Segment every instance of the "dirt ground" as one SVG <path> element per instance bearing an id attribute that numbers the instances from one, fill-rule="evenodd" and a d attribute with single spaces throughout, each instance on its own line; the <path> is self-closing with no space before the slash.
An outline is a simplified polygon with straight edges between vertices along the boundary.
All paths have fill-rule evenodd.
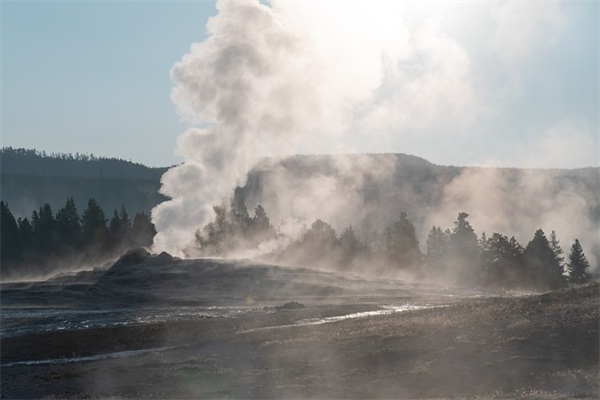
<path id="1" fill-rule="evenodd" d="M 321 306 L 227 319 L 208 319 L 197 322 L 107 328 L 16 337 L 2 340 L 1 398 L 458 398 L 600 398 L 599 346 L 600 300 L 598 283 L 590 286 L 540 295 L 510 298 L 487 298 L 462 300 L 448 306 L 336 321 L 323 324 L 296 326 L 296 321 L 367 310 L 367 306 Z M 24 360 L 63 360 L 31 365 L 18 364 Z M 144 350 L 135 354 L 118 352 Z"/>

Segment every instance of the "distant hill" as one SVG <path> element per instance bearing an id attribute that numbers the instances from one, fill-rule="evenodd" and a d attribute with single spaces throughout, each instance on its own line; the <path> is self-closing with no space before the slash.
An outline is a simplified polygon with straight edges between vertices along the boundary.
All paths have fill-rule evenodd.
<path id="1" fill-rule="evenodd" d="M 405 211 L 415 226 L 421 246 L 425 251 L 427 235 L 433 225 L 451 230 L 459 212 L 467 212 L 471 223 L 478 234 L 484 232 L 489 236 L 495 232 L 516 237 L 519 242 L 526 244 L 540 227 L 548 234 L 554 229 L 566 254 L 576 237 L 581 240 L 595 270 L 600 264 L 600 246 L 597 239 L 600 226 L 600 168 L 560 169 L 531 169 L 440 166 L 418 157 L 404 154 L 354 154 L 350 155 L 308 155 L 265 160 L 250 172 L 247 182 L 237 193 L 244 198 L 249 209 L 261 204 L 276 227 L 282 221 L 287 221 L 286 230 L 302 229 L 302 224 L 310 223 L 318 218 L 331 224 L 339 234 L 345 227 L 352 226 L 364 241 L 369 234 L 396 221 L 401 211 Z M 292 226 L 289 220 L 298 222 L 301 226 Z"/>
<path id="2" fill-rule="evenodd" d="M 250 172 L 246 184 L 236 192 L 244 198 L 249 210 L 261 203 L 276 228 L 292 233 L 319 218 L 331 224 L 338 233 L 351 224 L 363 240 L 373 231 L 390 225 L 404 210 L 415 226 L 423 250 L 428 232 L 433 225 L 451 229 L 459 211 L 470 213 L 469 220 L 477 233 L 514 235 L 520 243 L 526 244 L 537 229 L 542 228 L 547 234 L 555 230 L 567 255 L 574 238 L 580 239 L 594 269 L 600 269 L 600 244 L 597 239 L 600 225 L 600 168 L 560 169 L 532 169 L 441 166 L 415 156 L 403 154 L 355 154 L 351 155 L 312 155 L 265 159 Z M 10 209 L 16 217 L 30 217 L 33 210 L 48 202 L 56 213 L 68 196 L 74 196 L 79 212 L 83 211 L 90 197 L 95 198 L 110 218 L 113 210 L 125 205 L 130 214 L 140 211 L 148 212 L 166 198 L 158 193 L 161 176 L 168 168 L 151 168 L 129 161 L 83 155 L 47 154 L 33 150 L 4 148 L 0 152 L 1 199 L 8 202 Z"/>
<path id="3" fill-rule="evenodd" d="M 11 210 L 16 217 L 30 217 L 32 211 L 49 202 L 55 212 L 64 205 L 67 197 L 73 196 L 80 213 L 84 210 L 89 198 L 95 198 L 108 216 L 123 204 L 131 214 L 141 211 L 148 213 L 157 204 L 166 199 L 159 194 L 160 178 L 168 168 L 150 168 L 141 164 L 114 158 L 105 158 L 85 155 L 53 154 L 28 149 L 5 147 L 0 150 L 1 198 L 9 204 Z"/>

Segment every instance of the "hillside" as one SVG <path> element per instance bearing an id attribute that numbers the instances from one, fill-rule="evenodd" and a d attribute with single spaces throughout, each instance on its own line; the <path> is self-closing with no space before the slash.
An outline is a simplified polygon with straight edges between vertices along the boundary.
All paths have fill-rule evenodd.
<path id="1" fill-rule="evenodd" d="M 354 154 L 356 155 L 300 156 L 265 160 L 250 173 L 246 185 L 237 193 L 245 198 L 247 206 L 251 210 L 258 204 L 262 205 L 273 222 L 288 221 L 297 222 L 297 230 L 319 218 L 333 226 L 339 235 L 345 227 L 352 226 L 362 239 L 373 232 L 390 225 L 402 212 L 406 212 L 414 225 L 423 251 L 428 233 L 433 226 L 451 229 L 458 213 L 465 212 L 478 235 L 484 232 L 489 236 L 495 232 L 514 237 L 521 243 L 527 243 L 538 228 L 548 233 L 555 229 L 566 251 L 576 237 L 584 244 L 593 269 L 597 268 L 600 257 L 600 247 L 597 242 L 597 232 L 600 225 L 600 168 L 562 169 L 528 169 L 440 166 L 414 156 L 402 154 Z M 284 227 L 290 231 L 292 223 Z"/>
<path id="2" fill-rule="evenodd" d="M 514 237 L 521 243 L 527 243 L 537 229 L 543 228 L 548 234 L 555 229 L 565 252 L 576 237 L 581 240 L 594 270 L 598 270 L 600 247 L 597 241 L 597 231 L 600 224 L 600 168 L 553 169 L 480 168 L 436 165 L 419 157 L 402 154 L 356 154 L 352 155 L 315 155 L 265 159 L 249 173 L 247 181 L 236 193 L 244 198 L 250 211 L 260 203 L 277 229 L 284 228 L 288 235 L 298 234 L 304 226 L 318 218 L 332 225 L 339 235 L 345 227 L 352 226 L 363 241 L 370 233 L 388 226 L 405 211 L 414 225 L 421 247 L 424 251 L 428 232 L 433 225 L 450 230 L 458 212 L 466 212 L 476 232 L 490 235 L 495 232 Z M 2 200 L 7 201 L 15 217 L 26 217 L 47 201 L 56 212 L 68 196 L 73 196 L 80 211 L 92 196 L 108 214 L 124 205 L 131 212 L 148 211 L 166 198 L 159 194 L 160 178 L 167 168 L 150 168 L 130 161 L 75 155 L 48 155 L 31 150 L 4 148 L 1 152 L 0 174 L 2 181 Z"/>
<path id="3" fill-rule="evenodd" d="M 138 163 L 112 158 L 101 158 L 84 155 L 56 154 L 49 155 L 33 150 L 8 148 L 0 150 L 0 176 L 2 183 L 2 200 L 7 201 L 13 214 L 18 217 L 29 217 L 32 211 L 47 202 L 55 210 L 63 206 L 67 197 L 73 196 L 79 210 L 83 210 L 89 198 L 95 198 L 103 209 L 108 213 L 124 204 L 132 212 L 143 211 L 147 213 L 157 204 L 166 199 L 158 191 L 160 184 L 160 178 L 167 168 L 150 168 Z"/>

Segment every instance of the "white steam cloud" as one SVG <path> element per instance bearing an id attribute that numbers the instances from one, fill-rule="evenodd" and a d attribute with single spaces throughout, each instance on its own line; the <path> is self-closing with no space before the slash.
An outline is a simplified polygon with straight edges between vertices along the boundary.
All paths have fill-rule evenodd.
<path id="1" fill-rule="evenodd" d="M 510 78 L 507 93 L 497 90 L 503 85 L 482 83 L 481 71 L 473 71 L 473 56 L 453 35 L 458 29 L 447 21 L 465 25 L 468 19 L 490 22 L 477 35 L 465 28 L 473 48 L 483 47 L 504 60 L 491 70 L 496 78 L 523 61 L 530 50 L 551 37 L 548 32 L 559 29 L 562 23 L 559 4 L 522 5 L 514 2 L 492 3 L 467 9 L 454 3 L 370 1 L 295 2 L 272 0 L 268 6 L 257 1 L 217 1 L 218 15 L 207 22 L 208 39 L 195 45 L 170 71 L 175 85 L 171 96 L 181 114 L 194 126 L 181 135 L 176 145 L 185 162 L 163 175 L 161 192 L 171 199 L 153 209 L 153 221 L 158 231 L 154 247 L 179 255 L 193 241 L 195 231 L 214 217 L 212 207 L 231 197 L 235 187 L 244 185 L 249 171 L 265 157 L 307 153 L 340 153 L 344 152 L 385 151 L 401 146 L 401 151 L 429 157 L 433 148 L 466 153 L 473 152 L 471 159 L 478 159 L 477 148 L 465 146 L 469 138 L 477 135 L 478 120 L 494 115 L 486 104 L 519 94 L 518 78 Z M 399 204 L 384 213 L 375 211 L 361 192 L 367 187 L 393 187 L 397 170 L 394 159 L 362 157 L 335 159 L 336 178 L 320 174 L 294 186 L 285 181 L 286 171 L 272 171 L 270 188 L 263 187 L 261 201 L 275 224 L 286 218 L 289 230 L 320 217 L 339 227 L 357 221 L 371 221 L 373 228 L 390 219 L 414 199 L 402 197 L 409 193 L 401 188 L 377 195 L 384 204 Z M 444 227 L 461 211 L 477 214 L 477 200 L 454 203 L 459 191 L 473 183 L 473 177 L 462 176 L 441 193 L 449 198 L 445 203 L 451 215 L 442 212 L 412 216 L 422 224 L 435 220 Z M 546 127 L 545 145 L 551 152 L 562 146 L 566 133 L 576 130 L 584 143 L 596 143 L 585 123 L 576 126 L 565 124 L 555 129 Z M 511 227 L 499 222 L 490 225 L 509 235 Z M 476 42 L 490 37 L 489 43 Z M 571 155 L 562 155 L 569 163 Z"/>
<path id="2" fill-rule="evenodd" d="M 271 8 L 256 1 L 218 1 L 217 6 L 219 13 L 207 23 L 209 36 L 204 42 L 194 44 L 191 49 L 172 69 L 172 78 L 176 85 L 172 93 L 173 100 L 182 114 L 198 127 L 190 128 L 178 139 L 178 149 L 186 161 L 163 176 L 161 192 L 172 199 L 153 209 L 153 221 L 158 229 L 154 248 L 179 254 L 193 237 L 194 231 L 212 218 L 212 206 L 231 196 L 234 186 L 244 184 L 246 173 L 264 156 L 290 154 L 299 150 L 328 152 L 349 150 L 348 134 L 356 125 L 369 132 L 383 132 L 379 125 L 398 111 L 402 111 L 393 120 L 394 126 L 417 126 L 435 118 L 435 109 L 447 108 L 446 113 L 459 115 L 464 108 L 473 104 L 472 94 L 467 77 L 468 58 L 460 46 L 438 30 L 432 21 L 411 30 L 402 16 L 401 6 L 386 2 L 348 2 L 341 8 L 338 2 L 319 3 L 318 8 L 308 2 L 272 2 Z M 451 91 L 457 95 L 451 105 L 445 100 Z M 353 122 L 352 116 L 359 115 L 362 122 Z"/>

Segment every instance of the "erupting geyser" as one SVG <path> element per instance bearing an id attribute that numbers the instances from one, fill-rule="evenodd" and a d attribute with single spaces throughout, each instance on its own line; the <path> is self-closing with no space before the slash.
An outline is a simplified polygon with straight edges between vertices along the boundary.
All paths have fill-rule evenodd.
<path id="1" fill-rule="evenodd" d="M 208 22 L 208 39 L 195 45 L 170 71 L 175 84 L 171 97 L 183 115 L 194 125 L 178 139 L 178 149 L 186 161 L 163 175 L 161 192 L 172 199 L 154 208 L 152 215 L 158 232 L 155 241 L 155 250 L 181 255 L 181 251 L 193 238 L 194 231 L 213 216 L 212 207 L 231 195 L 235 186 L 243 184 L 247 173 L 261 157 L 306 152 L 333 152 L 361 150 L 359 142 L 373 136 L 372 141 L 386 142 L 385 138 L 374 136 L 389 132 L 381 124 L 393 114 L 394 128 L 425 129 L 442 117 L 454 118 L 469 106 L 469 115 L 474 115 L 473 95 L 468 75 L 469 65 L 466 53 L 431 21 L 410 30 L 403 16 L 402 6 L 389 2 L 370 3 L 368 13 L 363 2 L 326 2 L 315 5 L 310 3 L 273 1 L 269 7 L 256 1 L 234 2 L 218 1 L 219 14 Z M 444 99 L 452 93 L 456 101 L 449 112 Z"/>

